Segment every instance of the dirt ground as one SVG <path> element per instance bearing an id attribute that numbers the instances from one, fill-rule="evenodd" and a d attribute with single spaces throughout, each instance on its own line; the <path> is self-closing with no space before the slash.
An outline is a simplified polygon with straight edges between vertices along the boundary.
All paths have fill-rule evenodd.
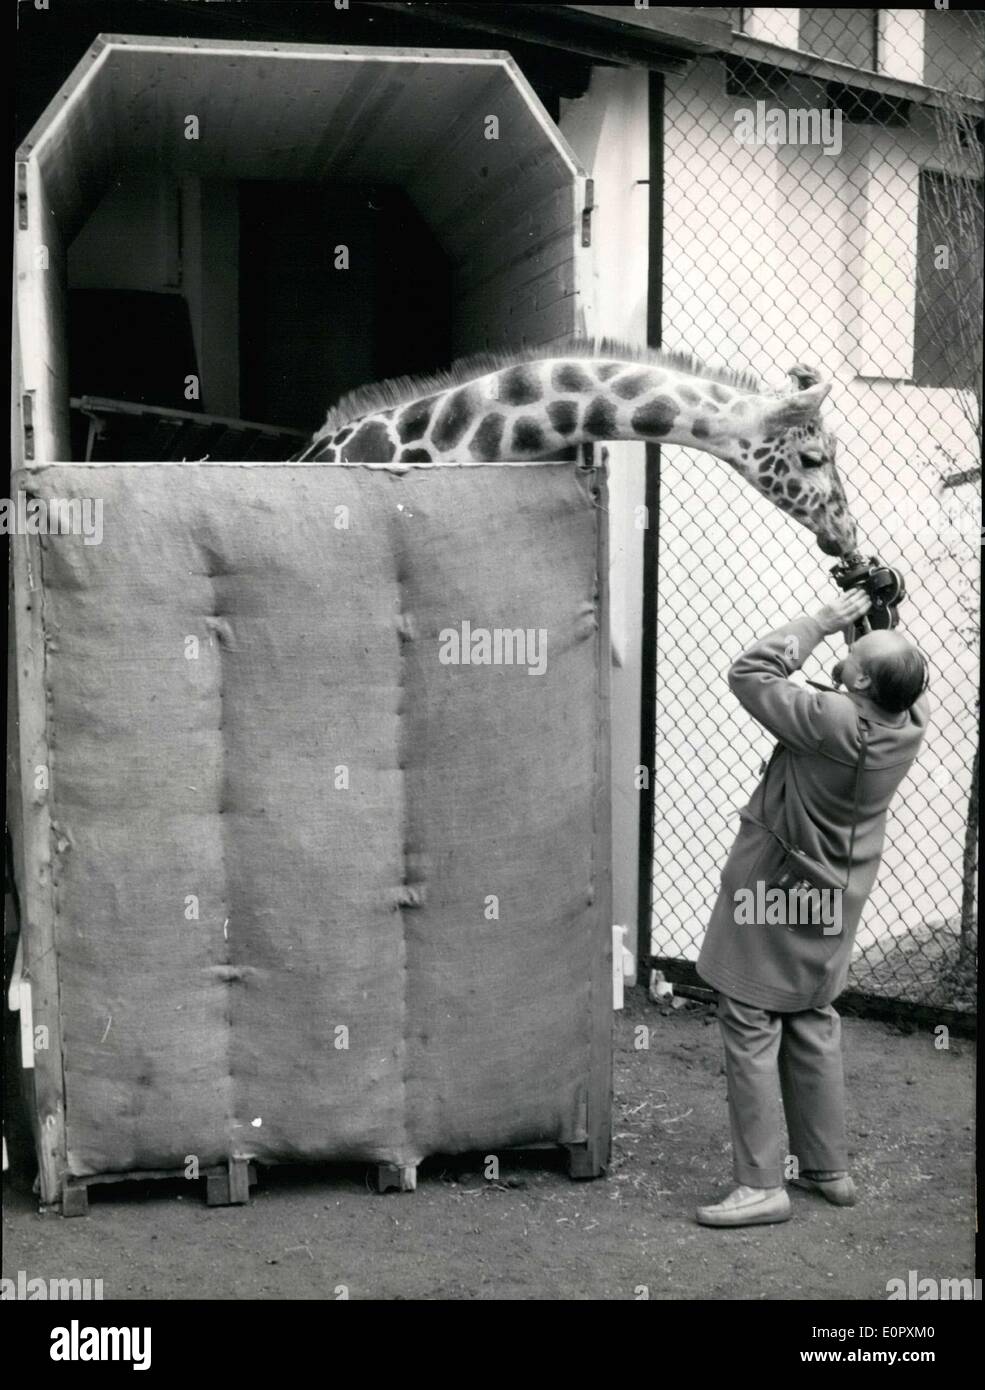
<path id="1" fill-rule="evenodd" d="M 845 1211 L 794 1189 L 794 1217 L 784 1225 L 733 1231 L 705 1230 L 691 1221 L 694 1204 L 724 1193 L 730 1174 L 724 1079 L 717 1026 L 705 1005 L 661 1014 L 641 990 L 631 990 L 623 1013 L 617 1015 L 613 1163 L 602 1181 L 573 1182 L 550 1152 L 504 1158 L 498 1183 L 483 1179 L 481 1156 L 431 1160 L 420 1169 L 417 1193 L 379 1195 L 368 1188 L 365 1168 L 266 1171 L 250 1207 L 206 1209 L 197 1188 L 181 1181 L 96 1187 L 87 1219 L 40 1215 L 23 1172 L 6 1185 L 3 1220 L 3 1275 L 103 1278 L 105 1299 L 321 1299 L 337 1297 L 341 1285 L 352 1299 L 885 1299 L 887 1280 L 916 1269 L 922 1277 L 972 1276 L 974 1219 L 974 1043 L 956 1038 L 941 1052 L 928 1032 L 903 1033 L 878 1021 L 845 1019 L 850 1143 L 861 1202 Z M 633 1045 L 640 1024 L 652 1030 L 647 1051 Z"/>

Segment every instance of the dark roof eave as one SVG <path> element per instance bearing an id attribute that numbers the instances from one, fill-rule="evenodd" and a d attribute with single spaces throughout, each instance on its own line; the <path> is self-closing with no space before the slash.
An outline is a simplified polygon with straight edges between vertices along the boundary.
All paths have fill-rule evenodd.
<path id="1" fill-rule="evenodd" d="M 612 10 L 604 7 L 527 3 L 520 5 L 393 3 L 388 0 L 370 0 L 376 7 L 410 14 L 452 27 L 472 29 L 560 49 L 600 62 L 641 66 L 669 72 L 683 72 L 700 52 L 728 51 L 732 32 L 726 22 L 663 7 L 637 12 L 647 17 L 656 15 L 658 22 L 637 23 L 620 17 Z"/>
<path id="2" fill-rule="evenodd" d="M 880 93 L 890 97 L 923 105 L 936 106 L 946 103 L 952 108 L 977 117 L 985 115 L 985 102 L 977 98 L 949 93 L 922 84 L 823 58 L 808 52 L 791 49 L 734 32 L 731 36 L 729 55 L 755 63 L 805 75 L 818 81 Z"/>
<path id="3" fill-rule="evenodd" d="M 674 7 L 650 6 L 644 8 L 532 3 L 508 6 L 501 5 L 434 3 L 387 3 L 383 0 L 369 0 L 383 8 L 417 14 L 450 26 L 479 30 L 560 49 L 599 62 L 642 66 L 670 73 L 686 71 L 692 61 L 703 54 L 719 54 L 812 77 L 817 80 L 929 106 L 946 104 L 979 118 L 985 113 L 985 102 L 970 96 L 955 95 L 915 82 L 856 67 L 733 32 L 727 22 Z"/>

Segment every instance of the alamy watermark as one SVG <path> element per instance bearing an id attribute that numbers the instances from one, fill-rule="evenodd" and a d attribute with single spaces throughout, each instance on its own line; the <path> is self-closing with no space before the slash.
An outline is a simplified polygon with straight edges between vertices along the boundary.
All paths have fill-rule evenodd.
<path id="1" fill-rule="evenodd" d="M 911 494 L 894 502 L 884 524 L 891 533 L 900 530 L 909 538 L 928 546 L 933 544 L 979 546 L 985 543 L 985 530 L 982 526 L 980 496 L 975 499 L 961 497 L 956 491 L 950 490 L 939 496 L 929 497 Z"/>
<path id="2" fill-rule="evenodd" d="M 109 1327 L 81 1325 L 75 1318 L 66 1326 L 57 1326 L 51 1330 L 50 1358 L 54 1361 L 131 1361 L 133 1370 L 142 1371 L 150 1368 L 152 1359 L 151 1350 L 152 1329 L 148 1326 L 140 1327 Z"/>
<path id="3" fill-rule="evenodd" d="M 445 627 L 439 634 L 439 662 L 444 665 L 505 665 L 528 666 L 528 675 L 543 675 L 546 670 L 547 656 L 547 630 L 543 628 L 496 628 L 472 627 L 470 620 L 462 620 L 459 629 Z"/>
<path id="4" fill-rule="evenodd" d="M 838 935 L 842 932 L 842 888 L 819 888 L 805 882 L 786 888 L 768 887 L 764 881 L 758 881 L 754 888 L 741 888 L 734 891 L 734 920 L 737 925 L 757 925 L 794 927 L 821 926 L 823 936 Z"/>
<path id="5" fill-rule="evenodd" d="M 744 107 L 736 109 L 733 117 L 735 137 L 739 144 L 771 147 L 788 146 L 818 146 L 829 156 L 838 156 L 842 149 L 842 113 L 840 109 L 818 108 L 797 109 L 767 108 L 766 102 L 761 99 L 756 101 L 754 108 Z"/>
<path id="6" fill-rule="evenodd" d="M 0 535 L 81 535 L 84 545 L 97 545 L 101 543 L 103 532 L 103 498 L 46 498 L 30 496 L 20 489 L 15 498 L 0 498 Z"/>
<path id="7" fill-rule="evenodd" d="M 940 1278 L 919 1275 L 917 1270 L 912 1269 L 907 1272 L 906 1278 L 896 1277 L 887 1280 L 886 1291 L 888 1300 L 936 1300 L 947 1301 L 970 1300 L 980 1301 L 982 1297 L 982 1283 L 980 1278 Z"/>
<path id="8" fill-rule="evenodd" d="M 25 1270 L 17 1270 L 16 1278 L 8 1277 L 0 1278 L 0 1301 L 85 1300 L 103 1300 L 103 1278 L 76 1278 L 29 1276 Z"/>

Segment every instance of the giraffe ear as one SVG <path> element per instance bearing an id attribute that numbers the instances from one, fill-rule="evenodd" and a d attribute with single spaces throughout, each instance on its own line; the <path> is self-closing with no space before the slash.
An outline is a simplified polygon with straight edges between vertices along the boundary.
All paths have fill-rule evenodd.
<path id="1" fill-rule="evenodd" d="M 805 390 L 812 386 L 819 384 L 822 380 L 820 372 L 812 366 L 799 363 L 789 369 L 787 375 L 792 379 L 795 390 Z"/>
<path id="2" fill-rule="evenodd" d="M 823 401 L 830 391 L 830 383 L 822 382 L 782 397 L 774 405 L 767 407 L 763 427 L 775 430 L 788 428 L 807 423 L 816 416 Z"/>

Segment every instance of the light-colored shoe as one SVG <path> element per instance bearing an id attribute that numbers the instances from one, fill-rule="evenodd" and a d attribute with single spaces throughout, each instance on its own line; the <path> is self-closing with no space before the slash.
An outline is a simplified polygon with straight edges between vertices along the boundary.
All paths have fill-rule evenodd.
<path id="1" fill-rule="evenodd" d="M 855 1185 L 850 1175 L 844 1174 L 828 1179 L 816 1179 L 805 1174 L 791 1181 L 794 1185 L 804 1190 L 820 1194 L 830 1203 L 844 1207 L 856 1205 L 857 1195 Z"/>
<path id="2" fill-rule="evenodd" d="M 717 1227 L 738 1227 L 757 1224 L 766 1224 L 786 1221 L 791 1215 L 791 1206 L 789 1196 L 783 1187 L 765 1189 L 739 1186 L 721 1202 L 696 1208 L 695 1218 L 699 1224 Z"/>

